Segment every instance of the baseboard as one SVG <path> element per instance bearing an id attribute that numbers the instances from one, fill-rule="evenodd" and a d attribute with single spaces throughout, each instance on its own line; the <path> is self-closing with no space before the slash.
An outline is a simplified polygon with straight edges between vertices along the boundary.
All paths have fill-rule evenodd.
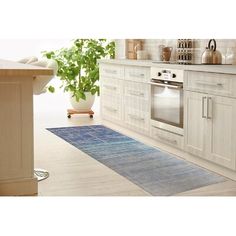
<path id="1" fill-rule="evenodd" d="M 37 195 L 38 191 L 38 183 L 37 178 L 33 177 L 35 178 L 29 179 L 12 180 L 0 181 L 0 196 L 30 196 Z"/>

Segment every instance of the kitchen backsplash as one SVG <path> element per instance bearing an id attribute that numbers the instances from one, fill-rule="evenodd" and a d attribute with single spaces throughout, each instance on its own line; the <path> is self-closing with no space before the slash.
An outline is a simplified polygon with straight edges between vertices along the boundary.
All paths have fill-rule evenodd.
<path id="1" fill-rule="evenodd" d="M 144 48 L 142 48 L 148 52 L 148 58 L 152 60 L 160 60 L 159 51 L 159 45 L 171 46 L 173 49 L 171 57 L 171 60 L 175 61 L 176 59 L 176 55 L 177 39 L 145 39 L 144 42 Z M 222 63 L 225 64 L 236 64 L 236 39 L 216 39 L 217 46 L 217 50 L 221 51 L 222 57 Z M 193 62 L 196 63 L 201 63 L 201 56 L 206 47 L 208 43 L 209 39 L 194 39 L 194 43 Z M 125 40 L 123 39 L 117 39 L 116 42 L 117 47 L 116 50 L 116 58 L 119 59 L 124 59 L 125 57 Z"/>

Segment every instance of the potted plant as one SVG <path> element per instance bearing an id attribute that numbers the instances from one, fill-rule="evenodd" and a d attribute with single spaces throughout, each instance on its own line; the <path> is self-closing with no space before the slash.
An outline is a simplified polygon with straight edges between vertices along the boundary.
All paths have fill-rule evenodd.
<path id="1" fill-rule="evenodd" d="M 54 59 L 58 64 L 58 70 L 57 75 L 60 79 L 62 83 L 61 87 L 63 87 L 65 92 L 70 92 L 70 99 L 72 107 L 77 111 L 89 111 L 94 103 L 95 95 L 99 95 L 99 87 L 98 83 L 99 77 L 99 72 L 98 59 L 109 57 L 110 58 L 114 58 L 115 50 L 115 44 L 113 41 L 109 41 L 105 39 L 75 39 L 70 47 L 64 48 L 54 51 L 44 51 L 43 55 L 49 59 Z M 49 85 L 49 91 L 54 92 L 55 88 Z"/>

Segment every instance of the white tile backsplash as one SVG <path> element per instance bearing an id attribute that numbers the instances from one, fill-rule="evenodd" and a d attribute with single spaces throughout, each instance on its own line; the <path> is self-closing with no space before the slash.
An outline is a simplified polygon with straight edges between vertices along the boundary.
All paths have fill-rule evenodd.
<path id="1" fill-rule="evenodd" d="M 176 60 L 176 53 L 177 39 L 145 39 L 144 42 L 144 50 L 148 51 L 149 59 L 154 60 L 160 60 L 160 56 L 159 47 L 161 45 L 169 46 L 173 47 L 172 56 L 171 55 L 171 60 Z M 217 50 L 219 50 L 222 54 L 222 59 L 223 57 L 222 63 L 236 64 L 236 39 L 216 39 L 217 46 Z M 206 47 L 207 47 L 209 39 L 194 39 L 194 63 L 201 63 L 201 56 Z M 125 51 L 124 44 L 125 46 L 124 39 L 122 40 L 116 40 L 117 49 L 115 50 L 117 51 L 116 58 L 119 59 L 123 59 L 125 55 Z"/>

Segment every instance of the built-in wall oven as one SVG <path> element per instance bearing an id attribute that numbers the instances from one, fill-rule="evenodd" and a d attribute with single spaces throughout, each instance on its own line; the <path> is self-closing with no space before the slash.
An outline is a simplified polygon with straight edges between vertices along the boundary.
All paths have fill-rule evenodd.
<path id="1" fill-rule="evenodd" d="M 183 135 L 183 71 L 175 69 L 164 69 L 157 67 L 151 67 L 151 82 L 150 80 L 151 87 L 151 125 L 164 130 L 181 135 Z"/>

